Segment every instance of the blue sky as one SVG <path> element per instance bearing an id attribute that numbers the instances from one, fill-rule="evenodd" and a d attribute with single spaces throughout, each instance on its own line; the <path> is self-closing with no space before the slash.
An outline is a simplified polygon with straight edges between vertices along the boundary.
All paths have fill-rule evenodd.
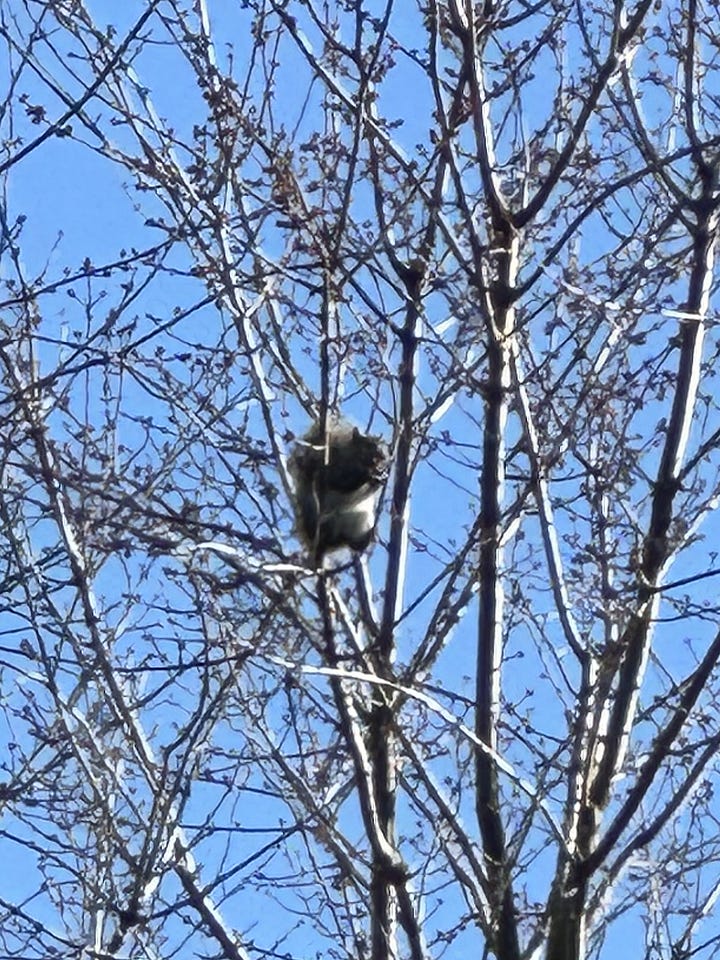
<path id="1" fill-rule="evenodd" d="M 191 477 L 206 465 L 213 475 L 206 488 L 196 491 L 209 498 L 211 508 L 234 481 L 235 464 L 241 461 L 228 438 L 230 428 L 257 436 L 262 428 L 259 407 L 247 398 L 246 368 L 238 357 L 237 373 L 224 394 L 220 386 L 211 398 L 221 412 L 214 420 L 209 407 L 202 409 L 196 422 L 182 404 L 164 403 L 159 371 L 173 372 L 176 384 L 187 384 L 187 396 L 193 400 L 202 390 L 202 377 L 194 363 L 207 359 L 217 342 L 228 346 L 234 331 L 226 313 L 207 303 L 189 317 L 148 342 L 137 365 L 142 377 L 116 372 L 109 385 L 101 368 L 90 371 L 86 380 L 75 381 L 69 408 L 101 429 L 102 419 L 112 413 L 115 395 L 122 395 L 116 432 L 108 431 L 107 443 L 115 442 L 120 461 L 130 468 L 160 465 L 166 453 L 161 443 L 167 438 L 168 450 L 179 457 L 172 434 L 175 415 L 191 434 L 186 468 L 179 472 L 186 487 L 167 497 L 177 508 L 185 497 L 192 496 Z M 44 284 L 59 281 L 68 273 L 81 272 L 86 257 L 96 266 L 118 260 L 134 249 L 141 250 L 163 241 L 167 233 L 152 222 L 169 218 L 160 193 L 137 190 L 134 175 L 96 151 L 98 141 L 73 120 L 73 133 L 87 142 L 79 143 L 69 138 L 52 138 L 10 170 L 6 191 L 6 217 L 10 224 L 20 215 L 26 218 L 19 236 L 20 258 L 26 279 L 33 280 L 42 274 Z M 428 456 L 418 469 L 412 497 L 413 525 L 406 583 L 406 602 L 410 604 L 418 597 L 450 557 L 477 509 L 477 480 L 483 404 L 482 397 L 469 391 L 459 391 L 455 402 L 427 433 L 437 444 L 433 456 Z M 562 667 L 574 681 L 578 673 L 561 641 L 544 565 L 535 566 L 540 554 L 540 538 L 537 520 L 531 513 L 523 520 L 522 537 L 512 541 L 508 551 L 523 572 L 522 588 L 533 601 L 526 620 L 513 611 L 511 590 L 508 616 L 513 626 L 504 678 L 508 701 L 521 703 L 518 713 L 506 725 L 509 732 L 523 714 L 545 732 L 544 748 L 565 728 L 567 705 L 553 691 L 563 686 Z M 98 573 L 95 588 L 102 602 L 108 604 L 108 623 L 112 626 L 128 617 L 117 647 L 141 658 L 177 657 L 179 646 L 194 652 L 202 648 L 201 618 L 184 620 L 175 612 L 191 604 L 192 595 L 177 578 L 183 570 L 182 560 L 145 565 L 135 557 L 129 564 L 117 556 Z M 600 318 L 597 335 L 587 348 L 599 353 L 610 326 L 602 312 L 603 298 L 612 291 L 616 239 L 612 233 L 613 219 L 602 214 L 589 219 L 580 244 L 561 251 L 542 282 L 522 306 L 535 318 L 529 340 L 536 351 L 550 350 L 554 336 L 564 337 L 580 307 L 564 285 L 565 272 L 574 257 L 579 274 L 586 268 L 597 284 L 598 310 L 586 309 L 585 320 Z M 37 347 L 41 372 L 48 372 L 67 359 L 76 341 L 98 331 L 124 297 L 122 272 L 109 277 L 94 277 L 89 285 L 81 278 L 56 294 L 39 298 L 40 321 Z M 218 864 L 231 865 L 277 833 L 279 823 L 290 816 L 281 798 L 229 792 L 220 799 L 223 789 L 202 781 L 194 786 L 184 819 L 189 825 L 201 821 L 216 802 L 215 826 L 226 827 L 237 817 L 243 830 L 267 829 L 267 833 L 225 844 L 225 835 L 200 845 L 198 858 L 203 860 L 203 880 L 210 881 Z M 188 65 L 158 27 L 157 42 L 147 46 L 134 63 L 141 86 L 133 91 L 139 111 L 142 99 L 142 84 L 149 89 L 155 111 L 173 130 L 178 140 L 192 145 L 195 125 L 203 119 L 205 106 L 199 96 Z M 141 291 L 125 317 L 136 320 L 138 331 L 148 333 L 172 320 L 173 314 L 205 299 L 207 291 L 203 281 L 191 275 L 193 256 L 183 244 L 177 244 L 164 260 L 162 270 L 152 277 L 152 266 L 141 266 L 134 282 L 150 278 L 147 288 Z M 429 89 L 419 83 L 419 69 L 398 52 L 398 64 L 380 95 L 380 108 L 389 119 L 403 121 L 391 134 L 409 158 L 416 155 L 418 144 L 427 145 L 432 107 Z M 304 65 L 293 45 L 285 39 L 281 47 L 275 118 L 276 131 L 296 131 L 298 144 L 315 129 L 326 132 L 319 111 L 322 100 L 319 84 L 312 85 L 306 98 Z M 650 663 L 647 697 L 668 689 L 668 674 L 677 682 L 688 670 L 688 647 L 702 649 L 704 638 L 715 631 L 714 609 L 706 622 L 696 617 L 690 626 L 673 624 L 658 629 L 656 653 L 663 664 Z M 436 665 L 430 681 L 463 697 L 472 697 L 474 682 L 472 678 L 477 609 L 474 599 L 469 602 L 463 616 Z M 250 51 L 249 20 L 241 6 L 217 1 L 208 5 L 216 33 L 218 58 L 223 65 L 229 62 L 230 43 L 237 76 L 241 78 Z M 246 929 L 252 917 L 252 936 L 271 943 L 278 917 L 271 910 L 272 897 L 235 889 L 225 905 L 237 926 Z M 656 469 L 659 453 L 652 439 L 656 422 L 668 413 L 667 402 L 648 393 L 621 440 L 631 448 L 630 431 L 637 430 L 637 445 L 645 451 L 639 460 L 650 478 Z M 661 321 L 663 303 L 656 297 L 650 310 L 641 303 L 638 327 L 650 330 L 650 349 L 643 342 L 626 350 L 627 366 L 642 383 L 643 365 L 675 320 Z M 164 699 L 146 709 L 145 720 L 159 743 L 167 742 L 192 706 L 195 690 L 190 682 L 177 686 L 177 713 L 167 709 Z M 637 223 L 637 237 L 628 243 L 628 259 L 632 261 L 649 220 L 644 215 L 652 206 L 652 189 L 639 188 L 623 193 L 615 210 L 618 224 Z M 532 270 L 537 254 L 574 211 L 578 193 L 570 182 L 559 187 L 550 204 L 558 223 L 551 218 L 538 234 L 528 256 L 528 272 Z M 710 566 L 717 535 L 717 519 L 714 514 L 704 525 L 705 542 L 698 541 L 673 570 L 672 579 L 692 575 Z M 437 356 L 427 349 L 418 365 L 418 409 L 442 390 L 449 366 L 446 354 L 438 368 L 432 365 Z M 404 622 L 398 636 L 398 661 L 408 661 L 425 629 L 437 589 Z M 271 663 L 260 658 L 253 679 L 275 687 L 271 717 L 277 721 L 282 741 L 292 743 L 292 728 L 286 718 L 282 676 L 273 674 Z M 526 115 L 538 129 L 553 114 L 554 101 L 549 98 L 542 74 L 537 76 L 523 97 Z M 145 6 L 137 2 L 120 5 L 107 2 L 90 5 L 98 25 L 111 20 L 117 24 L 119 37 Z M 318 301 L 309 293 L 305 302 L 292 305 L 281 299 L 280 314 L 287 327 L 287 344 L 299 350 L 302 345 L 302 309 L 312 310 Z M 559 533 L 569 539 L 576 536 L 579 556 L 592 528 L 583 500 L 576 513 L 559 511 Z M 110 109 L 93 101 L 87 108 L 88 116 L 96 116 L 107 137 L 136 156 L 138 152 L 126 128 L 109 123 Z M 50 117 L 60 116 L 65 107 L 27 71 L 17 92 L 27 95 L 29 103 L 45 103 Z M 275 390 L 277 421 L 298 434 L 307 422 L 298 401 Z M 602 956 L 611 956 L 626 937 L 640 947 L 640 921 L 634 912 L 617 921 Z M 436 911 L 427 929 L 441 929 L 457 915 L 457 894 L 434 893 L 427 901 Z M 357 273 L 396 320 L 401 316 L 403 301 L 388 284 L 373 286 L 374 276 L 368 266 Z M 242 736 L 252 743 L 253 731 L 242 726 L 248 718 L 217 725 L 214 747 L 220 755 Z M 398 6 L 393 19 L 393 31 L 407 39 L 407 46 L 421 43 L 418 16 Z M 545 851 L 528 871 L 530 890 L 540 898 L 546 893 L 547 874 L 554 862 L 554 855 Z M 376 588 L 381 584 L 387 559 L 383 546 L 387 534 L 389 512 L 386 502 L 379 526 L 381 543 L 369 559 Z M 447 321 L 448 302 L 441 287 L 439 294 L 428 298 L 425 333 L 430 340 L 433 328 Z M 347 411 L 361 423 L 368 422 L 374 394 L 368 387 L 348 396 Z M 648 501 L 641 502 L 639 491 L 648 489 L 634 476 L 627 493 L 628 526 L 642 520 Z M 532 775 L 535 759 L 519 739 L 509 739 L 503 746 L 525 776 Z M 373 427 L 387 433 L 397 385 L 384 381 L 378 392 L 386 417 L 376 417 Z M 262 233 L 268 258 L 280 259 L 288 250 L 287 237 L 270 225 Z M 57 36 L 58 49 L 66 55 L 65 66 L 48 65 L 48 69 L 59 70 L 74 94 L 79 88 L 69 71 L 85 67 L 67 56 L 67 40 L 61 31 Z M 301 924 L 282 945 L 299 957 L 309 956 L 308 928 Z M 556 478 L 554 489 L 559 500 L 568 490 L 577 496 L 583 484 L 573 472 L 573 464 Z M 717 426 L 717 411 L 709 400 L 705 421 L 698 420 L 691 438 L 691 449 Z M 14 131 L 26 141 L 41 132 L 43 125 L 34 125 L 17 105 L 13 117 Z M 569 564 L 578 581 L 570 585 L 580 604 L 591 603 L 580 579 L 584 571 L 592 577 L 592 561 Z M 242 505 L 253 516 L 250 501 L 257 490 L 238 491 L 237 514 L 219 509 L 219 515 L 228 516 L 237 529 L 242 529 Z M 61 442 L 73 433 L 66 418 L 66 409 L 59 404 L 48 419 Z M 576 35 L 568 37 L 566 69 L 579 75 L 582 62 Z M 694 587 L 693 597 L 696 603 L 716 602 L 717 590 L 713 579 Z M 143 418 L 152 418 L 157 434 L 136 459 L 126 453 L 145 438 Z M 662 294 L 675 305 L 683 299 L 686 279 L 681 272 L 678 282 L 665 284 Z M 449 957 L 477 946 L 477 934 L 469 929 L 455 940 Z M 383 360 L 392 371 L 397 367 L 397 350 L 372 344 L 372 358 Z M 317 388 L 317 371 L 312 352 L 298 361 L 311 386 Z M 354 207 L 359 213 L 365 204 L 372 219 L 369 184 L 361 184 L 354 195 Z M 363 309 L 359 297 L 348 297 L 345 315 L 349 328 Z M 469 357 L 477 354 L 477 347 L 458 344 L 452 329 L 443 342 Z M 286 540 L 291 537 L 290 514 L 283 501 L 278 526 Z M 234 639 L 247 640 L 239 614 L 225 626 Z M 35 533 L 35 549 L 47 546 L 54 535 L 41 525 Z M 6 280 L 14 274 L 7 248 L 0 259 L 0 278 Z M 278 894 L 288 910 L 282 920 L 290 926 L 290 910 L 298 905 L 293 892 Z M 264 882 L 281 890 L 279 862 L 273 863 Z M 473 823 L 472 796 L 467 794 L 459 806 L 467 823 Z M 511 123 L 498 152 L 501 161 L 510 160 Z M 520 437 L 519 422 L 513 411 L 508 428 L 509 446 Z M 501 75 L 504 68 L 500 49 L 494 49 L 490 73 Z M 440 779 L 454 768 L 441 757 L 434 765 L 435 775 Z M 359 823 L 354 830 L 355 807 L 343 816 L 350 833 L 360 837 Z M 241 171 L 248 180 L 262 169 L 260 162 L 249 162 Z M 345 383 L 350 394 L 359 375 L 350 362 Z M 184 170 L 190 164 L 190 152 L 178 145 L 175 152 Z M 322 680 L 309 684 L 321 701 L 328 691 Z M 296 847 L 288 845 L 287 861 L 304 853 L 298 838 Z M 602 141 L 604 130 L 594 126 L 590 138 L 595 146 Z M 522 484 L 511 479 L 508 484 L 509 503 Z M 369 264 L 385 262 L 379 244 Z M 257 73 L 250 84 L 256 97 L 262 90 Z M 21 862 L 12 843 L 9 855 L 20 870 Z M 556 813 L 563 792 L 559 789 L 552 795 Z M 622 302 L 623 317 L 633 310 L 633 302 Z M 564 357 L 560 350 L 552 375 L 561 367 Z M 555 334 L 546 333 L 545 324 L 558 323 Z M 450 702 L 458 714 L 463 708 L 460 698 Z M 150 674 L 146 682 L 150 685 L 165 678 Z M 68 684 L 77 680 L 73 667 L 68 670 Z M 468 164 L 467 179 L 477 178 L 476 171 Z M 715 335 L 711 329 L 708 350 L 714 349 Z M 97 350 L 106 349 L 108 344 L 99 336 Z M 501 103 L 508 108 L 512 101 L 510 91 Z M 318 44 L 310 26 L 306 25 L 308 38 Z M 672 370 L 675 359 L 671 354 L 665 367 Z M 630 548 L 624 541 L 618 548 L 624 555 Z M 166 353 L 160 358 L 153 351 L 160 346 Z M 84 299 L 89 295 L 95 301 L 90 309 Z M 682 818 L 678 819 L 678 832 L 686 828 Z M 553 58 L 542 61 L 550 72 Z M 467 748 L 456 748 L 461 761 Z M 626 369 L 618 360 L 618 377 Z M 655 729 L 649 720 L 647 727 L 650 737 Z M 714 923 L 704 927 L 710 938 Z M 412 821 L 409 810 L 403 808 L 403 816 Z M 658 59 L 648 55 L 648 68 Z M 12 880 L 13 894 L 22 893 Z M 153 640 L 148 655 L 147 636 Z M 182 936 L 178 930 L 171 931 L 174 938 Z M 547 639 L 559 642 L 552 649 Z M 603 168 L 594 173 L 601 180 Z M 438 270 L 450 270 L 445 262 Z M 574 348 L 571 341 L 565 359 Z M 247 633 L 254 634 L 251 621 Z M 259 789 L 255 781 L 247 787 Z M 374 5 L 379 14 L 383 4 Z M 708 483 L 715 482 L 708 471 Z M 139 590 L 140 601 L 132 597 Z M 621 148 L 629 153 L 627 142 Z"/>

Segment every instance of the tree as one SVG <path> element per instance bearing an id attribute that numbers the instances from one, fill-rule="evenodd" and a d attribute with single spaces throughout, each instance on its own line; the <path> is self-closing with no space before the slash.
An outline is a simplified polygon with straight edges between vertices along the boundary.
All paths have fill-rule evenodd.
<path id="1" fill-rule="evenodd" d="M 720 200 L 717 5 L 689 0 L 631 4 L 430 0 L 425 3 L 165 0 L 117 4 L 0 0 L 6 94 L 2 102 L 1 482 L 2 850 L 11 867 L 0 881 L 0 957 L 428 958 L 463 956 L 576 960 L 589 956 L 717 957 L 720 934 L 710 915 L 720 887 L 717 784 L 720 631 L 716 594 L 720 424 L 714 379 L 720 346 L 711 303 Z M 339 414 L 388 441 L 393 469 L 381 503 L 376 546 L 366 554 L 331 553 L 317 570 L 297 536 L 288 456 L 307 428 Z"/>

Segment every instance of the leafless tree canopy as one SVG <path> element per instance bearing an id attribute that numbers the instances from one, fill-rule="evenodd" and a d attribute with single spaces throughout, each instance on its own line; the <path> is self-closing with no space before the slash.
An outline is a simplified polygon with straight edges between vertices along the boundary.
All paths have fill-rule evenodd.
<path id="1" fill-rule="evenodd" d="M 0 0 L 0 425 L 0 960 L 64 958 L 411 960 L 470 957 L 503 960 L 709 960 L 720 955 L 720 929 L 712 914 L 720 890 L 719 717 L 720 437 L 715 255 L 720 211 L 720 9 L 714 0 L 121 0 Z M 296 528 L 290 453 L 314 423 L 320 437 L 337 416 L 387 444 L 393 465 L 380 499 L 376 543 L 366 553 L 311 557 Z"/>

